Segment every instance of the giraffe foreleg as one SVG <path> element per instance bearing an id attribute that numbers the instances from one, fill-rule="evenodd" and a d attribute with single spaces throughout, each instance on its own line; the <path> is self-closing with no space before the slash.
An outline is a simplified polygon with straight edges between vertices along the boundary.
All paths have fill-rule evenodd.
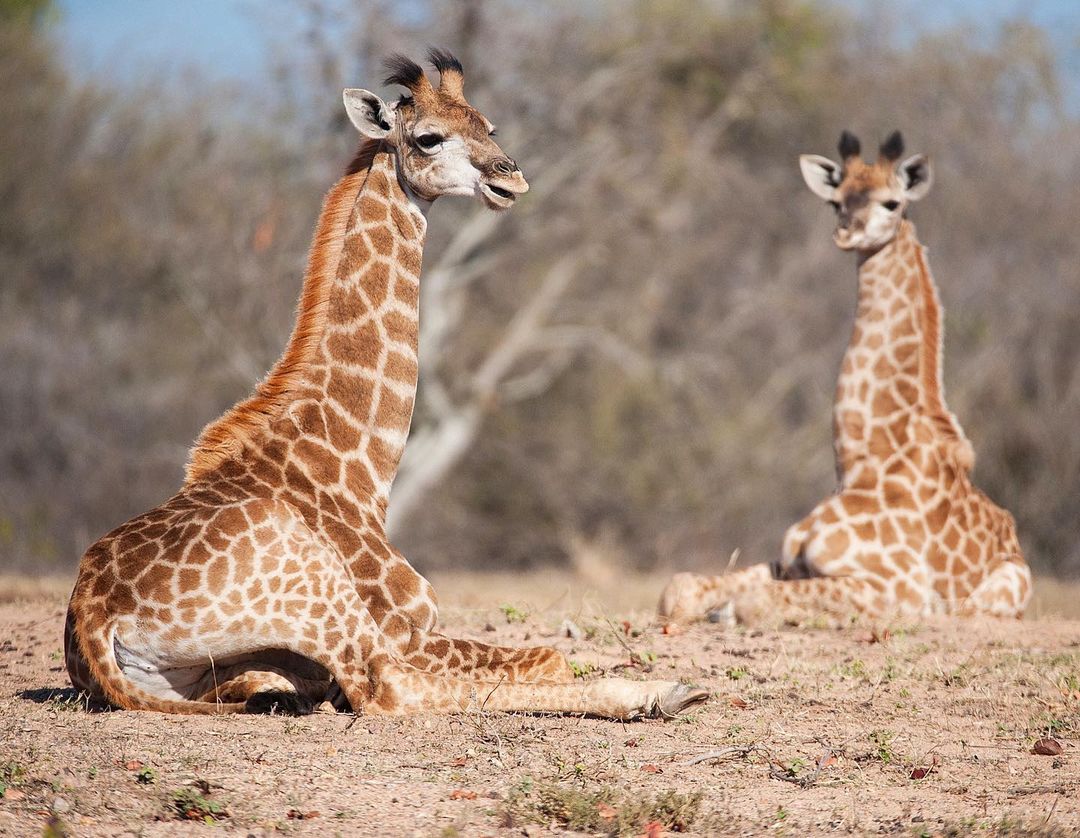
<path id="1" fill-rule="evenodd" d="M 761 586 L 772 584 L 772 576 L 768 565 L 759 564 L 748 568 L 728 574 L 713 576 L 685 573 L 676 573 L 662 592 L 657 609 L 658 619 L 664 622 L 686 622 L 703 619 L 712 611 L 722 607 Z"/>
<path id="2" fill-rule="evenodd" d="M 842 624 L 857 615 L 886 616 L 897 614 L 920 614 L 923 609 L 923 599 L 912 589 L 911 595 L 890 593 L 885 581 L 874 577 L 818 577 L 808 579 L 773 581 L 735 600 L 735 613 L 739 622 L 754 624 L 766 622 L 783 622 L 796 624 L 811 620 L 824 618 L 834 624 Z"/>
<path id="3" fill-rule="evenodd" d="M 303 598 L 290 601 L 282 589 L 280 607 L 291 619 L 266 618 L 252 627 L 265 643 L 294 652 L 321 664 L 334 678 L 353 711 L 395 715 L 421 712 L 455 713 L 478 709 L 536 712 L 581 713 L 620 719 L 673 715 L 707 698 L 707 691 L 672 682 L 642 682 L 613 679 L 571 683 L 515 683 L 506 679 L 485 681 L 426 673 L 405 662 L 387 639 L 357 593 L 353 579 L 335 556 L 297 525 L 284 554 L 302 558 L 299 563 L 308 587 L 316 587 L 322 594 L 319 599 Z M 270 602 L 270 613 L 278 611 L 279 602 Z"/>
<path id="4" fill-rule="evenodd" d="M 491 645 L 472 640 L 448 637 L 434 633 L 426 636 L 418 648 L 403 658 L 405 662 L 428 673 L 496 681 L 503 679 L 510 682 L 546 681 L 556 683 L 572 682 L 575 676 L 564 655 L 556 649 L 548 647 L 515 648 Z"/>
<path id="5" fill-rule="evenodd" d="M 970 616 L 979 614 L 1005 618 L 1021 618 L 1030 599 L 1032 587 L 1030 570 L 1025 563 L 1010 560 L 1001 563 L 983 579 L 981 583 L 959 605 L 957 613 L 964 616 Z"/>
<path id="6" fill-rule="evenodd" d="M 378 632 L 378 627 L 361 602 L 348 578 L 341 585 L 337 579 L 327 586 L 331 606 L 312 632 L 304 622 L 297 625 L 302 640 L 292 650 L 316 660 L 332 673 L 345 700 L 354 711 L 373 714 L 458 713 L 481 709 L 526 712 L 577 713 L 619 719 L 672 716 L 709 697 L 706 690 L 673 682 L 640 682 L 614 678 L 572 683 L 513 682 L 508 679 L 483 680 L 453 677 L 421 671 L 394 654 Z"/>
<path id="7" fill-rule="evenodd" d="M 396 662 L 384 662 L 375 674 L 377 687 L 371 700 L 365 707 L 365 712 L 394 715 L 424 712 L 435 713 L 460 713 L 485 710 L 492 711 L 581 714 L 623 720 L 670 717 L 708 699 L 707 690 L 678 683 L 657 681 L 635 681 L 613 678 L 563 684 L 534 682 L 486 681 L 446 677 L 420 671 Z"/>

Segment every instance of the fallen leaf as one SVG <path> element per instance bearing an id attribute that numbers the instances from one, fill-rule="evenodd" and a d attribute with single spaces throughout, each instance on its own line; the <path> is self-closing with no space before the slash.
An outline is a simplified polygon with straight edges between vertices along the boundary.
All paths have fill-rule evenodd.
<path id="1" fill-rule="evenodd" d="M 819 767 L 822 769 L 830 767 L 835 765 L 839 762 L 836 756 L 830 753 L 825 759 L 820 762 Z"/>
<path id="2" fill-rule="evenodd" d="M 307 820 L 317 818 L 321 815 L 319 812 L 314 810 L 306 812 L 294 809 L 292 809 L 287 812 L 287 818 L 295 820 Z"/>
<path id="3" fill-rule="evenodd" d="M 643 838 L 660 838 L 663 833 L 663 825 L 657 821 L 650 821 L 645 826 L 645 830 L 643 834 Z"/>
<path id="4" fill-rule="evenodd" d="M 612 806 L 604 802 L 599 802 L 596 807 L 599 817 L 604 820 L 613 820 L 617 814 L 617 810 Z"/>
<path id="5" fill-rule="evenodd" d="M 3 800 L 12 802 L 21 800 L 26 797 L 26 793 L 14 788 L 7 788 L 2 795 Z"/>
<path id="6" fill-rule="evenodd" d="M 730 706 L 740 709 L 747 709 L 749 706 L 748 702 L 741 698 L 736 696 L 729 699 Z"/>
<path id="7" fill-rule="evenodd" d="M 630 631 L 631 631 L 632 625 L 628 620 L 622 620 L 621 623 L 625 634 L 629 635 Z"/>
<path id="8" fill-rule="evenodd" d="M 130 771 L 135 771 L 141 769 L 143 766 L 143 762 L 136 760 L 130 760 L 124 763 L 124 768 Z"/>
<path id="9" fill-rule="evenodd" d="M 455 767 L 463 767 L 467 765 L 468 759 L 466 756 L 462 756 L 455 759 L 450 764 Z"/>
<path id="10" fill-rule="evenodd" d="M 634 738 L 630 738 L 624 742 L 624 746 L 629 747 L 638 747 L 639 743 L 638 739 Z"/>
<path id="11" fill-rule="evenodd" d="M 1060 755 L 1063 751 L 1063 747 L 1060 742 L 1052 738 L 1042 738 L 1035 743 L 1031 750 L 1031 754 L 1050 756 L 1055 756 Z"/>
<path id="12" fill-rule="evenodd" d="M 917 766 L 912 769 L 909 775 L 909 779 L 916 780 L 921 780 L 935 771 L 939 763 L 938 755 L 933 755 L 930 760 L 929 764 L 925 766 Z"/>
<path id="13" fill-rule="evenodd" d="M 662 634 L 670 636 L 674 636 L 679 635 L 685 632 L 685 629 L 681 626 L 675 623 L 665 623 L 662 628 Z"/>
<path id="14" fill-rule="evenodd" d="M 477 792 L 472 790 L 462 789 L 456 789 L 451 792 L 449 796 L 451 800 L 472 800 L 477 798 Z"/>
<path id="15" fill-rule="evenodd" d="M 663 773 L 662 769 L 658 765 L 654 764 L 645 764 L 641 766 L 641 770 L 645 772 L 654 774 Z"/>

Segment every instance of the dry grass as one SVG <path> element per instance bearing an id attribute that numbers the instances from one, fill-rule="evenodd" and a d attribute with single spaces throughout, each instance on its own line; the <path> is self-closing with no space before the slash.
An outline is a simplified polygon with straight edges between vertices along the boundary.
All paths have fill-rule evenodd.
<path id="1" fill-rule="evenodd" d="M 1043 583 L 1030 621 L 940 620 L 844 629 L 723 630 L 705 624 L 671 636 L 650 625 L 652 603 L 663 578 L 634 576 L 614 582 L 586 583 L 554 572 L 520 575 L 462 574 L 433 580 L 442 594 L 444 627 L 450 633 L 511 645 L 554 644 L 585 670 L 697 682 L 713 691 L 713 701 L 678 721 L 634 723 L 472 712 L 456 717 L 421 716 L 403 719 L 343 716 L 191 718 L 129 713 L 87 713 L 67 685 L 60 648 L 67 581 L 6 580 L 0 588 L 0 720 L 0 834 L 38 834 L 52 813 L 75 834 L 202 834 L 210 819 L 219 833 L 518 835 L 575 832 L 641 834 L 649 822 L 703 834 L 795 835 L 829 833 L 924 835 L 1066 835 L 1080 830 L 1076 749 L 1080 742 L 1080 622 L 1055 619 L 1079 593 L 1076 587 Z M 1061 756 L 1033 755 L 1033 742 L 1046 735 L 1063 743 Z M 563 620 L 574 619 L 586 637 L 575 641 L 559 633 Z"/>

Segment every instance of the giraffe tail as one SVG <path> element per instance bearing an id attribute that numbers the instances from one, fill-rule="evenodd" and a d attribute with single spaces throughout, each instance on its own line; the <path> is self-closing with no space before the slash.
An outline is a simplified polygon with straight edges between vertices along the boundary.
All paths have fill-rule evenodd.
<path id="1" fill-rule="evenodd" d="M 78 608 L 73 600 L 68 612 L 66 646 L 74 639 L 92 685 L 98 687 L 106 700 L 114 707 L 129 710 L 145 710 L 165 713 L 195 715 L 215 715 L 246 712 L 246 703 L 226 703 L 165 699 L 143 690 L 126 677 L 116 660 L 113 642 L 116 622 L 103 613 L 88 613 Z M 74 649 L 68 648 L 67 653 L 73 685 L 78 689 L 86 686 L 76 682 L 70 661 Z"/>

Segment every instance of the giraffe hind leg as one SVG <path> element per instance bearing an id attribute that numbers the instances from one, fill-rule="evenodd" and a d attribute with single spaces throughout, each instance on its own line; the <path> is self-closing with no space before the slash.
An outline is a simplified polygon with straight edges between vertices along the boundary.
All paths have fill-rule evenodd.
<path id="1" fill-rule="evenodd" d="M 206 702 L 245 703 L 247 713 L 258 713 L 288 715 L 306 715 L 312 713 L 315 706 L 326 698 L 330 684 L 329 679 L 304 678 L 290 671 L 271 666 L 243 663 L 219 670 L 213 669 L 206 674 L 197 688 L 210 687 L 197 695 L 196 700 Z"/>

